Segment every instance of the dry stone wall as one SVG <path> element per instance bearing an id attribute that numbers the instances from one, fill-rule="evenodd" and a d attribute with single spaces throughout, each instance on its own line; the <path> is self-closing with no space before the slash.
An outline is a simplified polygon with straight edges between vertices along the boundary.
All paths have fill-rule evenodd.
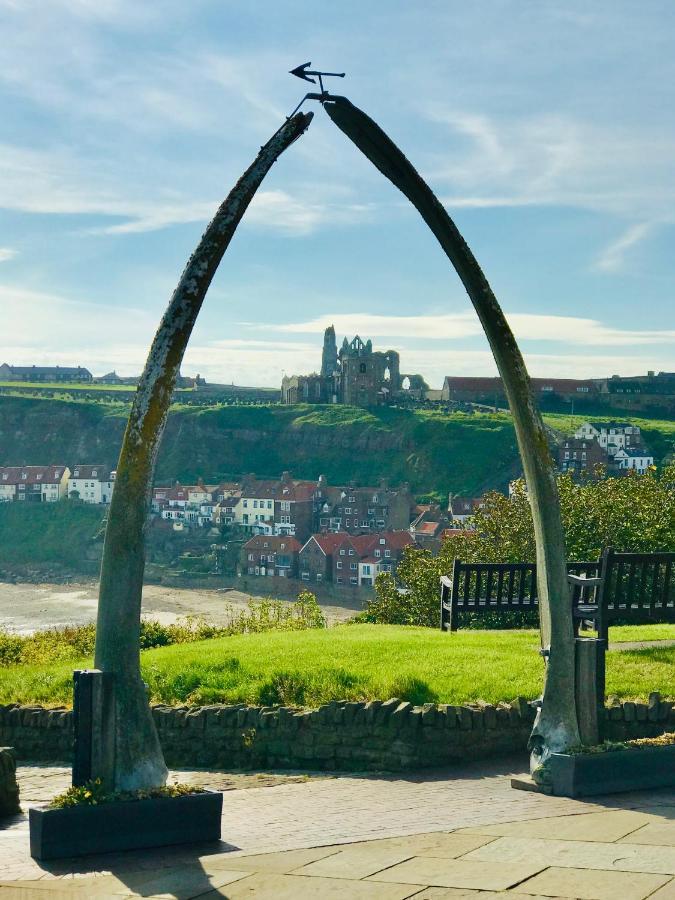
<path id="1" fill-rule="evenodd" d="M 15 755 L 12 748 L 0 746 L 0 818 L 16 814 L 19 810 L 19 791 L 16 778 L 16 764 Z"/>
<path id="2" fill-rule="evenodd" d="M 524 752 L 536 710 L 522 698 L 509 705 L 459 706 L 428 704 L 419 707 L 397 699 L 366 702 L 332 702 L 312 711 L 283 707 L 257 707 L 216 705 L 201 707 L 153 706 L 153 713 L 167 764 L 174 767 L 207 767 L 223 769 L 284 768 L 315 770 L 407 770 Z M 20 760 L 69 761 L 72 753 L 72 714 L 69 710 L 0 705 L 0 744 L 13 745 Z M 605 737 L 615 740 L 652 736 L 675 730 L 675 708 L 655 693 L 644 703 L 615 704 L 606 709 Z"/>

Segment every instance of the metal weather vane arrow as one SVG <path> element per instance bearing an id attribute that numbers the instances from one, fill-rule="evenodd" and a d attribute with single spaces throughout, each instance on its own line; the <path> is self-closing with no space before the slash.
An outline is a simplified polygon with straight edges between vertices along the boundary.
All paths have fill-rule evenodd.
<path id="1" fill-rule="evenodd" d="M 322 77 L 345 77 L 345 73 L 322 72 L 308 69 L 312 64 L 310 61 L 289 71 L 289 73 L 299 78 L 315 84 L 317 79 L 309 76 L 317 76 L 320 87 L 322 93 L 325 93 Z"/>

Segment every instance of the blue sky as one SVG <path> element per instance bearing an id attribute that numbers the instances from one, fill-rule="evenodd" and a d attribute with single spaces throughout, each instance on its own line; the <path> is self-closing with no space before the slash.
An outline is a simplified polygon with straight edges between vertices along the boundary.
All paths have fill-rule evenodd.
<path id="1" fill-rule="evenodd" d="M 97 373 L 136 374 L 180 271 L 212 213 L 256 152 L 310 87 L 286 72 L 307 60 L 324 69 L 348 72 L 335 86 L 379 122 L 427 178 L 469 241 L 515 329 L 533 376 L 599 376 L 675 369 L 675 53 L 675 4 L 670 1 L 499 0 L 312 4 L 290 0 L 244 3 L 227 0 L 0 0 L 0 363 L 84 364 Z M 338 335 L 371 337 L 378 348 L 400 350 L 403 371 L 423 373 L 434 387 L 448 374 L 493 374 L 491 355 L 461 284 L 415 212 L 318 109 L 310 129 L 273 168 L 220 266 L 182 368 L 218 381 L 277 386 L 283 372 L 307 372 L 319 366 L 322 328 L 334 321 Z"/>

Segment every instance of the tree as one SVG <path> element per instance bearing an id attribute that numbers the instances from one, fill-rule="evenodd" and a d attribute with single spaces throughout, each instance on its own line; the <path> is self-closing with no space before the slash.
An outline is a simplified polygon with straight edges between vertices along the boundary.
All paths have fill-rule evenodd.
<path id="1" fill-rule="evenodd" d="M 454 558 L 466 562 L 526 562 L 535 559 L 535 542 L 533 522 L 524 482 L 520 480 L 509 498 L 497 492 L 485 494 L 484 504 L 473 516 L 473 530 L 467 530 L 444 541 L 437 557 L 419 548 L 406 548 L 397 573 L 398 587 L 390 576 L 380 576 L 376 583 L 376 596 L 365 615 L 373 621 L 439 627 L 439 578 L 451 572 Z M 675 551 L 675 466 L 670 466 L 659 477 L 653 470 L 644 475 L 629 474 L 625 477 L 575 482 L 569 474 L 560 475 L 557 480 L 568 559 L 575 561 L 597 560 L 604 548 L 611 547 L 621 552 Z M 406 588 L 402 595 L 399 587 Z"/>
<path id="2" fill-rule="evenodd" d="M 118 790 L 148 789 L 165 783 L 167 773 L 140 671 L 140 619 L 142 586 L 145 561 L 145 533 L 148 520 L 155 463 L 184 352 L 209 285 L 239 223 L 262 180 L 281 153 L 306 131 L 313 115 L 298 114 L 287 120 L 263 147 L 218 210 L 188 262 L 157 330 L 135 395 L 122 446 L 108 520 L 101 573 L 95 653 L 95 666 L 114 679 L 114 759 L 112 787 Z"/>

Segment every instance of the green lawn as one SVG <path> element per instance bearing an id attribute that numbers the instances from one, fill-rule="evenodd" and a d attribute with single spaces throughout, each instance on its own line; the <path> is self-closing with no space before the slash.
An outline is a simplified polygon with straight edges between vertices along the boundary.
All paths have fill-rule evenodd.
<path id="1" fill-rule="evenodd" d="M 539 635 L 534 631 L 463 631 L 451 636 L 435 630 L 397 626 L 346 625 L 324 630 L 242 635 L 145 651 L 142 655 L 143 674 L 150 687 L 153 702 L 184 703 L 243 702 L 266 705 L 284 704 L 314 706 L 333 699 L 385 699 L 395 696 L 415 702 L 506 702 L 518 696 L 534 698 L 541 690 L 542 664 L 537 652 Z M 653 689 L 675 699 L 675 647 L 607 654 L 607 692 L 623 698 L 646 698 Z M 41 667 L 21 666 L 0 669 L 0 702 L 70 704 L 73 668 L 92 664 L 85 659 Z"/>

